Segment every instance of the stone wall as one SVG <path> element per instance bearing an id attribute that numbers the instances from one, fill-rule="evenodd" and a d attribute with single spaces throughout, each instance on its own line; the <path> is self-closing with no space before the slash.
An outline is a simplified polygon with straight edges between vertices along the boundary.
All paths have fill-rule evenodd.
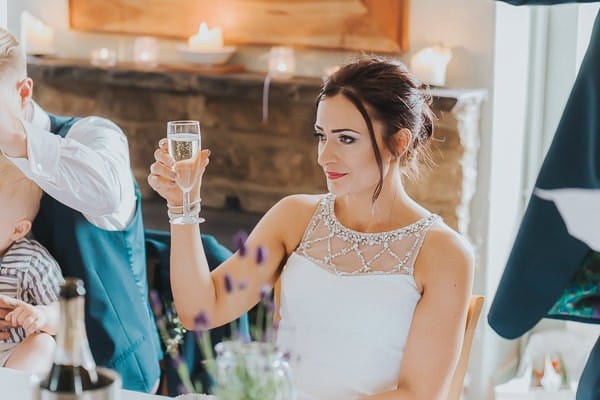
<path id="1" fill-rule="evenodd" d="M 201 121 L 202 146 L 212 149 L 211 162 L 203 186 L 203 205 L 222 208 L 229 200 L 238 201 L 243 210 L 263 212 L 283 196 L 294 193 L 320 193 L 326 191 L 324 176 L 316 162 L 315 140 L 313 136 L 314 101 L 321 81 L 313 78 L 294 78 L 288 81 L 271 82 L 268 123 L 262 122 L 262 97 L 264 76 L 255 73 L 211 74 L 198 70 L 177 70 L 160 68 L 149 71 L 125 65 L 109 69 L 95 68 L 84 62 L 70 60 L 30 58 L 29 73 L 35 82 L 34 99 L 49 112 L 79 116 L 98 115 L 110 118 L 122 127 L 128 136 L 132 167 L 145 196 L 157 196 L 145 182 L 158 140 L 166 135 L 166 121 L 182 119 L 197 119 Z M 479 110 L 485 95 L 482 91 L 460 91 L 438 90 L 433 92 L 435 113 L 439 118 L 436 124 L 436 140 L 433 145 L 433 156 L 437 168 L 423 171 L 417 182 L 407 182 L 408 191 L 427 208 L 443 216 L 448 224 L 464 233 L 469 221 L 468 206 L 475 189 L 476 161 L 479 133 Z"/>

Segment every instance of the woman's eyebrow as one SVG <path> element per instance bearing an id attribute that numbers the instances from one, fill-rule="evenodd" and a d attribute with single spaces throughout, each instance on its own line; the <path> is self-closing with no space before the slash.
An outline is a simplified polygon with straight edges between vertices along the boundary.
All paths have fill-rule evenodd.
<path id="1" fill-rule="evenodd" d="M 342 129 L 334 129 L 330 132 L 335 133 L 347 131 L 349 131 L 353 132 L 357 134 L 361 134 L 361 133 L 353 129 L 349 128 L 344 128 Z"/>
<path id="2" fill-rule="evenodd" d="M 337 133 L 346 131 L 350 131 L 355 133 L 357 134 L 361 134 L 361 133 L 353 129 L 349 128 L 342 128 L 340 129 L 332 129 L 331 132 L 333 133 Z M 315 124 L 315 126 L 314 126 L 316 130 L 324 131 L 324 129 L 320 126 Z"/>

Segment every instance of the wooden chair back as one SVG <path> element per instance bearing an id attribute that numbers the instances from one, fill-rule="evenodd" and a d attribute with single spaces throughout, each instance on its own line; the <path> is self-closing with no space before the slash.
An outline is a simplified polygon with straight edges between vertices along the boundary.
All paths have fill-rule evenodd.
<path id="1" fill-rule="evenodd" d="M 477 325 L 483 306 L 484 300 L 484 296 L 478 295 L 473 295 L 471 298 L 468 310 L 464 337 L 460 356 L 451 383 L 448 400 L 460 400 L 463 389 L 464 379 L 468 366 L 474 336 Z"/>

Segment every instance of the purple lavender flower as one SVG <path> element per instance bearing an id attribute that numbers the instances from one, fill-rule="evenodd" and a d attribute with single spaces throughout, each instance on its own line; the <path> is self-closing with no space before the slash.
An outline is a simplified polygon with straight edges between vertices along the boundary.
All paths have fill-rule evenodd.
<path id="1" fill-rule="evenodd" d="M 194 322 L 194 330 L 197 331 L 206 331 L 208 328 L 208 320 L 205 313 L 202 311 L 195 317 Z"/>
<path id="2" fill-rule="evenodd" d="M 227 293 L 231 293 L 233 290 L 233 282 L 231 277 L 230 274 L 225 274 L 224 279 L 224 286 Z"/>
<path id="3" fill-rule="evenodd" d="M 267 250 L 264 246 L 260 246 L 257 248 L 256 257 L 256 262 L 259 266 L 263 264 L 263 263 L 266 259 L 267 255 Z"/>
<path id="4" fill-rule="evenodd" d="M 248 281 L 246 280 L 242 280 L 238 282 L 237 288 L 240 290 L 245 290 L 248 286 Z"/>
<path id="5" fill-rule="evenodd" d="M 178 386 L 178 390 L 177 388 L 179 394 L 187 394 L 188 392 L 184 384 L 180 383 Z"/>
<path id="6" fill-rule="evenodd" d="M 183 365 L 184 365 L 184 361 L 182 357 L 180 356 L 176 356 L 172 358 L 173 367 L 177 370 L 178 369 Z"/>
<path id="7" fill-rule="evenodd" d="M 248 237 L 247 233 L 243 231 L 239 231 L 234 235 L 233 239 L 235 247 L 239 253 L 240 257 L 245 257 L 247 252 L 246 246 L 246 242 Z"/>
<path id="8" fill-rule="evenodd" d="M 261 288 L 260 292 L 260 296 L 261 302 L 271 301 L 270 300 L 271 287 L 268 285 L 263 285 Z"/>
<path id="9" fill-rule="evenodd" d="M 266 311 L 269 313 L 273 313 L 274 311 L 274 304 L 271 300 L 270 297 L 262 301 L 266 304 L 265 305 Z"/>
<path id="10" fill-rule="evenodd" d="M 150 290 L 150 301 L 151 307 L 156 317 L 157 316 L 162 315 L 162 303 L 159 295 L 157 291 L 156 290 L 152 290 L 151 292 Z"/>

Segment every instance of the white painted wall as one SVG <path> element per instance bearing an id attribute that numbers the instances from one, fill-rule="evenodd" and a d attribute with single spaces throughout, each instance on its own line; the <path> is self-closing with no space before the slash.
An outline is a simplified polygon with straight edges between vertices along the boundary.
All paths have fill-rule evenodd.
<path id="1" fill-rule="evenodd" d="M 6 28 L 7 24 L 7 0 L 0 0 L 0 27 Z"/>

